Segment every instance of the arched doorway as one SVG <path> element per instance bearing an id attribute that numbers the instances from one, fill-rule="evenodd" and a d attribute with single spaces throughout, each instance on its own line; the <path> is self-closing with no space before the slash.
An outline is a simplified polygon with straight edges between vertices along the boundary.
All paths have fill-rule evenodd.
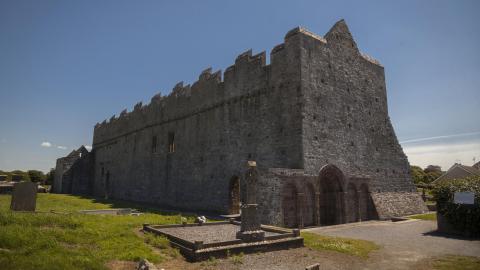
<path id="1" fill-rule="evenodd" d="M 346 223 L 355 222 L 359 221 L 359 200 L 358 193 L 354 184 L 350 183 L 348 186 L 347 191 L 347 199 L 346 197 L 347 209 L 346 214 L 347 218 Z"/>
<path id="2" fill-rule="evenodd" d="M 360 220 L 364 221 L 366 220 L 377 219 L 377 213 L 367 185 L 363 183 L 360 187 L 359 192 L 359 198 Z"/>
<path id="3" fill-rule="evenodd" d="M 314 188 L 312 184 L 306 184 L 305 187 L 305 199 L 303 213 L 303 220 L 304 226 L 311 226 L 316 225 L 315 222 L 315 192 Z"/>
<path id="4" fill-rule="evenodd" d="M 106 174 L 105 185 L 105 199 L 109 199 L 110 198 L 111 190 L 110 176 L 110 172 L 108 170 Z"/>
<path id="5" fill-rule="evenodd" d="M 284 226 L 287 227 L 293 228 L 298 226 L 297 217 L 297 192 L 296 187 L 292 184 L 288 184 L 284 186 L 282 194 L 282 204 L 284 219 Z"/>
<path id="6" fill-rule="evenodd" d="M 240 210 L 240 181 L 239 177 L 235 176 L 231 178 L 229 186 L 229 214 L 239 214 Z"/>
<path id="7" fill-rule="evenodd" d="M 319 177 L 320 185 L 320 221 L 321 225 L 331 225 L 344 223 L 344 201 L 342 184 L 344 180 L 343 174 L 336 166 L 332 165 L 325 165 L 320 171 Z"/>

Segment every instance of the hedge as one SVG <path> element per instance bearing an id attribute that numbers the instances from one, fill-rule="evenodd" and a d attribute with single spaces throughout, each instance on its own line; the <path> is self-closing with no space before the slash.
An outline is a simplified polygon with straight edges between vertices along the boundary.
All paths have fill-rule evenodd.
<path id="1" fill-rule="evenodd" d="M 433 191 L 434 197 L 437 202 L 437 212 L 445 217 L 448 222 L 458 231 L 465 232 L 471 235 L 480 236 L 480 176 L 473 176 L 462 179 L 444 180 L 437 184 Z M 473 205 L 457 204 L 453 203 L 455 192 L 475 192 L 475 201 Z"/>

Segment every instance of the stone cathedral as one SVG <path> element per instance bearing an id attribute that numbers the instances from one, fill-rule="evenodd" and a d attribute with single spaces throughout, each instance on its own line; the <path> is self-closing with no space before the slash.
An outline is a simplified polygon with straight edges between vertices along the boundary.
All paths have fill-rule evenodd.
<path id="1" fill-rule="evenodd" d="M 167 208 L 235 214 L 244 198 L 244 178 L 247 161 L 256 161 L 259 174 L 257 186 L 257 202 L 259 206 L 259 218 L 262 223 L 291 227 L 328 225 L 420 213 L 426 209 L 411 179 L 408 160 L 397 139 L 388 115 L 384 67 L 376 60 L 360 52 L 345 22 L 341 20 L 334 25 L 323 38 L 302 28 L 295 28 L 286 34 L 283 43 L 274 47 L 269 55 L 270 64 L 266 64 L 266 52 L 253 55 L 251 50 L 239 55 L 234 64 L 223 71 L 204 70 L 197 81 L 190 85 L 177 84 L 168 96 L 155 95 L 147 105 L 138 102 L 131 112 L 124 111 L 95 126 L 91 153 L 82 147 L 68 156 L 57 160 L 54 191 L 60 193 L 84 194 L 152 204 Z"/>

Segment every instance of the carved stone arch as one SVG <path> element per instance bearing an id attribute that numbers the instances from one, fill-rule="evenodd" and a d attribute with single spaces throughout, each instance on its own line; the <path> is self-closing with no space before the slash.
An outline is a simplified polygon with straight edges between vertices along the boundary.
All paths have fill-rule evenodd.
<path id="1" fill-rule="evenodd" d="M 297 206 L 297 189 L 294 183 L 287 183 L 283 186 L 282 195 L 282 204 L 283 218 L 283 222 L 284 226 L 292 228 L 294 227 L 298 227 Z"/>
<path id="2" fill-rule="evenodd" d="M 334 165 L 328 164 L 321 168 L 319 175 L 320 199 L 320 225 L 329 225 L 345 223 L 345 218 L 344 187 L 345 179 L 341 170 Z"/>
<path id="3" fill-rule="evenodd" d="M 229 205 L 228 213 L 231 214 L 239 214 L 240 212 L 240 201 L 241 203 L 240 194 L 240 178 L 237 176 L 232 176 L 229 183 L 228 195 Z"/>
<path id="4" fill-rule="evenodd" d="M 356 222 L 360 220 L 359 213 L 359 195 L 356 187 L 354 183 L 350 183 L 347 185 L 346 202 L 346 207 L 347 205 L 346 214 L 346 222 L 348 223 L 352 222 Z"/>

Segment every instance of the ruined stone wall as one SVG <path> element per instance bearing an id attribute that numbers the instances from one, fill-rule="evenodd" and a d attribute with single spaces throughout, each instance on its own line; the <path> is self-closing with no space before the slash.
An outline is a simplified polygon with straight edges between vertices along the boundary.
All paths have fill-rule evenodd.
<path id="1" fill-rule="evenodd" d="M 286 34 L 284 43 L 277 46 L 270 52 L 270 65 L 266 65 L 266 53 L 252 56 L 251 51 L 241 54 L 223 74 L 208 69 L 201 73 L 198 81 L 190 85 L 177 84 L 167 97 L 154 96 L 148 105 L 136 104 L 132 112 L 123 111 L 120 115 L 95 126 L 93 146 L 95 155 L 94 172 L 94 195 L 139 201 L 178 208 L 224 212 L 228 210 L 230 180 L 235 177 L 242 177 L 247 160 L 256 160 L 260 171 L 264 172 L 265 178 L 259 183 L 261 220 L 265 223 L 282 224 L 282 208 L 283 192 L 280 187 L 286 180 L 267 172 L 269 168 L 301 169 L 304 176 L 295 182 L 310 181 L 309 192 L 300 192 L 298 196 L 306 196 L 306 211 L 329 208 L 327 200 L 321 194 L 319 171 L 327 164 L 335 166 L 354 186 L 335 186 L 337 209 L 343 209 L 350 202 L 373 200 L 379 216 L 386 217 L 409 212 L 404 206 L 410 203 L 414 204 L 418 213 L 426 206 L 418 202 L 410 175 L 408 161 L 397 140 L 388 115 L 384 69 L 378 62 L 360 52 L 345 23 L 341 20 L 323 38 L 300 28 L 295 29 Z M 329 223 L 361 219 L 369 210 L 363 205 L 350 203 L 352 207 L 365 209 L 327 221 Z M 388 193 L 392 196 L 374 196 L 369 193 Z M 173 137 L 175 145 L 173 154 L 170 143 Z M 383 198 L 394 198 L 389 204 Z M 350 195 L 341 195 L 351 189 Z M 326 214 L 319 213 L 316 218 Z"/>
<path id="2" fill-rule="evenodd" d="M 92 194 L 93 178 L 93 165 L 94 155 L 88 152 L 84 146 L 82 146 L 78 149 L 73 151 L 65 157 L 57 159 L 53 187 L 53 192 L 57 193 L 80 194 L 87 195 Z"/>
<path id="3" fill-rule="evenodd" d="M 360 176 L 370 178 L 370 192 L 395 192 L 399 196 L 405 195 L 405 201 L 410 201 L 410 193 L 416 191 L 409 173 L 409 163 L 396 137 L 388 115 L 387 100 L 384 69 L 378 62 L 360 52 L 344 21 L 339 21 L 323 38 L 309 33 L 303 30 L 296 30 L 291 35 L 301 35 L 301 82 L 304 99 L 303 144 L 305 173 L 313 175 L 318 174 L 320 168 L 327 164 L 335 164 L 347 176 Z M 397 209 L 391 213 L 401 213 L 402 205 L 397 204 Z M 387 208 L 378 206 L 380 210 Z"/>
<path id="4" fill-rule="evenodd" d="M 222 82 L 220 72 L 213 73 L 209 70 L 202 72 L 198 81 L 189 86 L 177 85 L 167 97 L 155 96 L 149 105 L 136 105 L 132 113 L 123 113 L 95 127 L 93 148 L 95 152 L 95 194 L 102 196 L 107 193 L 114 198 L 148 202 L 180 208 L 226 212 L 229 198 L 229 182 L 233 176 L 243 176 L 246 160 L 256 160 L 260 168 L 276 167 L 299 168 L 303 166 L 301 135 L 302 129 L 300 99 L 299 37 L 292 37 L 274 48 L 270 55 L 270 65 L 266 65 L 266 53 L 253 56 L 248 52 L 240 55 L 233 66 L 227 68 Z M 169 153 L 169 138 L 174 132 L 175 152 Z"/>
<path id="5" fill-rule="evenodd" d="M 74 151 L 69 155 L 65 157 L 57 159 L 56 163 L 54 181 L 53 185 L 52 192 L 57 193 L 66 193 L 63 191 L 70 188 L 64 188 L 63 185 L 64 181 L 63 178 L 64 176 L 75 162 L 76 160 L 80 158 L 80 156 Z"/>
<path id="6" fill-rule="evenodd" d="M 92 194 L 93 188 L 93 179 L 94 157 L 93 153 L 86 153 L 73 164 L 69 170 L 67 175 L 64 176 L 64 181 L 68 182 L 70 186 L 70 191 L 65 191 L 62 193 L 69 193 L 77 195 L 88 195 Z"/>

